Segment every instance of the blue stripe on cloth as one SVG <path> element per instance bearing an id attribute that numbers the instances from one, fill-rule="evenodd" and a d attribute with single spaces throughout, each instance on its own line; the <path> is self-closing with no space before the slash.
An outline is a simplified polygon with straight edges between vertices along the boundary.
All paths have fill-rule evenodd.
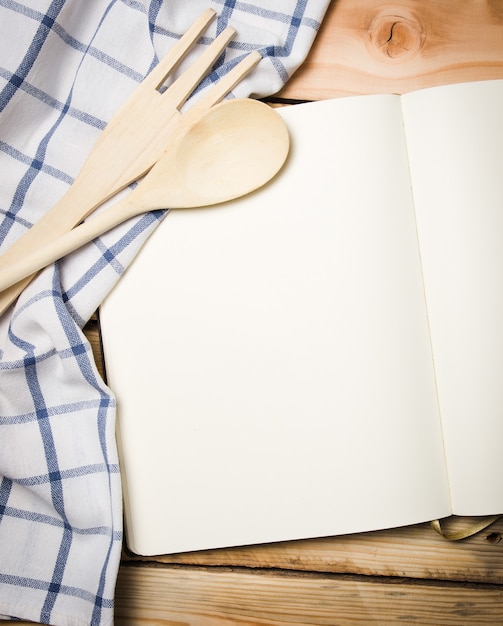
<path id="1" fill-rule="evenodd" d="M 108 550 L 105 556 L 101 570 L 96 598 L 92 615 L 92 623 L 100 623 L 103 606 L 103 596 L 107 579 L 109 572 L 109 566 L 112 555 L 112 549 L 113 545 L 110 541 L 108 545 Z M 106 421 L 108 416 L 107 407 L 108 399 L 103 398 L 101 409 L 98 419 L 98 427 L 99 437 L 105 459 L 108 457 L 107 444 L 107 425 Z M 112 474 L 108 472 L 110 494 L 113 490 L 113 486 L 110 479 Z"/>
<path id="2" fill-rule="evenodd" d="M 60 518 L 46 514 L 42 514 L 24 509 L 15 508 L 1 503 L 3 484 L 0 488 L 0 522 L 1 516 L 14 518 L 58 528 L 65 528 L 65 523 Z M 111 537 L 116 540 L 121 540 L 121 535 L 118 531 L 113 532 L 109 526 L 91 527 L 80 527 L 73 525 L 69 525 L 73 534 L 81 536 L 90 536 L 99 535 L 107 537 Z M 118 467 L 111 466 L 112 473 L 118 473 Z M 4 481 L 9 482 L 12 488 L 14 481 L 4 478 Z M 21 484 L 16 479 L 15 484 Z"/>
<path id="3" fill-rule="evenodd" d="M 12 481 L 5 477 L 3 477 L 0 483 L 0 524 L 1 524 L 6 510 L 7 504 L 12 487 Z"/>
<path id="4" fill-rule="evenodd" d="M 29 83 L 27 80 L 21 80 L 18 85 L 18 90 L 23 91 L 38 100 L 44 103 L 50 107 L 58 111 L 62 111 L 67 106 L 66 114 L 96 129 L 102 130 L 106 127 L 106 122 L 88 113 L 67 105 L 54 98 L 47 93 Z M 0 76 L 10 82 L 12 78 L 12 74 L 0 66 Z M 136 74 L 130 73 L 131 78 L 136 80 Z"/>
<path id="5" fill-rule="evenodd" d="M 315 32 L 321 24 L 317 21 L 304 16 L 307 9 L 308 0 L 297 0 L 293 13 L 288 14 L 255 6 L 248 3 L 243 3 L 236 0 L 214 0 L 223 5 L 222 11 L 219 17 L 218 31 L 222 31 L 231 19 L 234 12 L 238 10 L 261 16 L 276 22 L 280 22 L 289 26 L 284 43 L 280 46 L 276 45 L 263 47 L 260 43 L 231 41 L 227 48 L 248 52 L 253 49 L 259 50 L 263 57 L 268 57 L 282 82 L 286 83 L 291 75 L 281 58 L 288 58 L 291 53 L 301 26 L 308 26 Z M 204 89 L 211 83 L 215 83 L 246 55 L 233 59 L 226 63 L 222 63 L 203 80 L 197 91 Z"/>
<path id="6" fill-rule="evenodd" d="M 125 266 L 120 262 L 119 258 L 122 253 L 131 246 L 134 241 L 142 236 L 144 232 L 150 230 L 155 223 L 163 219 L 167 210 L 156 210 L 142 215 L 133 228 L 128 231 L 110 246 L 106 246 L 101 238 L 94 240 L 94 244 L 100 251 L 100 255 L 88 269 L 79 278 L 79 280 L 63 293 L 63 300 L 67 302 L 94 280 L 97 275 L 102 272 L 105 267 L 111 267 L 119 277 L 125 272 Z"/>
<path id="7" fill-rule="evenodd" d="M 32 166 L 33 162 L 32 158 L 6 143 L 0 140 L 0 151 L 4 152 L 16 160 L 25 165 Z M 38 170 L 43 172 L 48 175 L 69 185 L 73 183 L 73 178 L 59 169 L 53 167 L 44 163 L 39 163 Z"/>
<path id="8" fill-rule="evenodd" d="M 40 14 L 40 24 L 36 34 L 20 65 L 7 84 L 0 93 L 0 113 L 2 112 L 13 96 L 20 84 L 26 77 L 32 68 L 55 20 L 65 4 L 65 0 L 54 0 L 48 9 L 46 14 Z M 17 3 L 10 0 L 2 0 L 1 4 L 7 8 L 14 10 L 24 9 Z"/>
<path id="9" fill-rule="evenodd" d="M 44 580 L 24 577 L 20 576 L 6 575 L 0 573 L 0 582 L 11 585 L 20 586 L 38 590 L 47 591 L 48 595 L 58 593 L 65 595 L 77 597 L 92 603 L 96 603 L 98 597 L 83 589 L 66 585 L 59 585 L 53 582 L 48 582 Z M 113 599 L 99 598 L 100 605 L 106 607 L 112 607 Z M 51 620 L 50 616 L 41 616 L 42 619 Z M 50 623 L 48 620 L 46 623 Z"/>
<path id="10" fill-rule="evenodd" d="M 63 8 L 64 0 L 54 0 L 48 10 L 46 15 L 40 14 L 40 24 L 29 48 L 26 52 L 22 61 L 10 78 L 7 84 L 0 92 L 0 113 L 5 109 L 33 66 L 48 35 L 56 17 Z M 37 166 L 43 162 L 43 155 L 40 151 L 32 162 L 33 170 L 31 166 L 26 175 L 21 181 L 14 195 L 14 199 L 9 210 L 5 214 L 8 219 L 2 222 L 0 230 L 0 245 L 4 240 L 15 221 L 16 214 L 21 209 L 25 195 L 29 187 L 29 181 L 33 179 Z M 19 8 L 18 3 L 6 2 L 7 8 Z"/>
<path id="11" fill-rule="evenodd" d="M 55 417 L 61 415 L 68 415 L 70 420 L 73 413 L 77 414 L 83 411 L 88 411 L 99 408 L 102 399 L 90 399 L 77 402 L 69 403 L 64 403 L 52 405 L 47 409 L 49 417 Z M 37 418 L 36 411 L 11 415 L 4 415 L 0 416 L 0 426 L 5 426 L 19 424 L 24 424 L 36 421 Z M 15 361 L 3 368 L 5 371 L 9 369 L 15 371 L 20 369 L 20 361 Z M 56 351 L 52 349 L 45 357 L 47 359 L 55 355 Z M 37 362 L 41 363 L 44 359 L 37 357 Z"/>
<path id="12" fill-rule="evenodd" d="M 93 57 L 136 82 L 140 82 L 144 78 L 142 74 L 121 63 L 111 56 L 90 45 L 83 44 L 71 36 L 57 24 L 56 18 L 64 3 L 64 0 L 52 3 L 47 15 L 24 7 L 11 0 L 0 0 L 0 5 L 15 9 L 32 18 L 40 20 L 40 25 L 32 45 L 14 74 L 0 67 L 0 75 L 8 82 L 0 93 L 0 114 L 12 99 L 17 90 L 22 90 L 54 109 L 60 112 L 60 116 L 50 131 L 43 139 L 33 159 L 0 141 L 0 148 L 18 160 L 27 163 L 29 167 L 16 192 L 11 207 L 7 210 L 0 210 L 6 218 L 0 225 L 0 246 L 7 236 L 12 226 L 16 222 L 27 228 L 32 225 L 23 218 L 18 218 L 17 214 L 23 205 L 24 199 L 38 171 L 44 171 L 69 184 L 73 182 L 73 178 L 44 163 L 45 151 L 58 126 L 66 116 L 72 117 L 100 130 L 104 129 L 106 125 L 105 121 L 71 106 L 72 90 L 68 96 L 66 102 L 60 102 L 28 82 L 26 78 L 37 58 L 51 28 L 58 34 L 65 43 L 74 49 Z M 103 16 L 101 22 L 107 17 L 108 9 Z"/>
<path id="13" fill-rule="evenodd" d="M 258 6 L 248 2 L 241 2 L 238 0 L 212 0 L 216 4 L 223 4 L 225 7 L 230 6 L 234 9 L 264 18 L 273 22 L 277 22 L 287 24 L 294 20 L 299 20 L 299 26 L 306 26 L 316 31 L 320 27 L 320 22 L 304 15 L 307 8 L 308 0 L 304 0 L 303 2 L 296 5 L 292 13 L 281 12 L 274 9 L 272 2 L 270 7 Z"/>
<path id="14" fill-rule="evenodd" d="M 60 358 L 75 361 L 84 378 L 101 396 L 96 406 L 99 437 L 104 460 L 100 465 L 76 467 L 69 470 L 60 470 L 57 453 L 50 421 L 52 411 L 45 403 L 38 376 L 37 367 L 41 362 L 29 342 L 18 338 L 18 344 L 28 352 L 24 359 L 24 369 L 27 382 L 34 404 L 34 410 L 45 452 L 46 463 L 48 470 L 47 474 L 22 478 L 14 481 L 4 478 L 0 492 L 2 500 L 2 518 L 8 517 L 57 527 L 61 529 L 61 541 L 52 573 L 49 582 L 26 579 L 17 579 L 14 584 L 46 591 L 46 597 L 39 616 L 40 621 L 51 623 L 53 610 L 60 595 L 71 595 L 85 599 L 93 605 L 91 624 L 100 624 L 102 611 L 113 606 L 113 599 L 104 597 L 105 586 L 113 544 L 121 541 L 122 534 L 107 527 L 79 528 L 69 523 L 66 515 L 62 485 L 63 481 L 72 478 L 104 473 L 109 476 L 109 488 L 111 492 L 111 476 L 119 471 L 117 464 L 109 461 L 106 438 L 106 426 L 107 410 L 114 401 L 101 391 L 100 381 L 96 378 L 95 369 L 91 363 L 92 355 L 87 343 L 82 343 L 79 332 L 74 325 L 68 322 L 68 314 L 63 306 L 60 306 L 61 322 L 66 331 L 69 347 L 59 352 Z M 96 594 L 63 584 L 74 535 L 94 535 L 111 536 L 102 565 Z M 51 490 L 53 507 L 58 517 L 39 514 L 7 506 L 8 497 L 12 488 L 13 482 L 21 487 L 48 484 Z M 13 578 L 0 572 L 0 582 L 9 583 Z"/>
<path id="15" fill-rule="evenodd" d="M 46 28 L 45 37 L 41 38 L 38 32 L 34 39 L 38 40 L 39 45 L 29 49 L 23 63 L 10 80 L 15 83 L 22 83 L 28 74 L 40 51 L 50 30 L 59 36 L 63 42 L 71 48 L 91 56 L 108 65 L 119 72 L 130 77 L 137 82 L 143 80 L 143 75 L 135 71 L 112 56 L 104 52 L 99 49 L 81 42 L 69 34 L 57 21 L 57 15 L 49 17 L 43 13 L 20 4 L 11 0 L 0 0 L 0 6 L 14 10 L 38 22 Z M 138 5 L 137 9 L 144 12 L 144 6 L 140 3 L 131 3 L 131 6 Z M 104 18 L 115 1 L 113 0 L 104 14 Z M 67 0 L 58 0 L 57 4 L 64 5 Z M 2 101 L 1 92 L 0 93 L 0 102 Z"/>
<path id="16" fill-rule="evenodd" d="M 0 245 L 7 236 L 13 224 L 15 223 L 17 214 L 22 208 L 27 194 L 33 182 L 42 168 L 45 156 L 46 150 L 50 140 L 65 116 L 69 107 L 67 103 L 61 111 L 59 116 L 56 122 L 45 135 L 37 148 L 36 153 L 20 182 L 15 192 L 10 208 L 5 215 L 11 219 L 2 221 L 0 232 Z M 70 93 L 68 103 L 71 97 Z"/>
<path id="17" fill-rule="evenodd" d="M 111 466 L 104 463 L 98 464 L 84 466 L 78 466 L 72 469 L 62 470 L 59 474 L 61 480 L 69 478 L 82 477 L 111 470 Z M 47 473 L 41 475 L 31 476 L 27 478 L 16 478 L 16 483 L 23 486 L 29 486 L 46 484 L 50 482 L 53 478 L 51 473 Z M 115 470 L 118 468 L 114 465 Z"/>
<path id="18" fill-rule="evenodd" d="M 145 3 L 140 0 L 121 0 L 123 4 L 127 5 L 130 8 L 137 10 L 138 12 L 145 13 Z M 161 2 L 164 0 L 160 0 Z"/>
<path id="19" fill-rule="evenodd" d="M 151 41 L 153 45 L 153 38 L 155 31 L 156 21 L 163 2 L 163 0 L 151 0 L 148 11 L 148 22 Z"/>
<path id="20" fill-rule="evenodd" d="M 25 358 L 25 373 L 28 386 L 33 399 L 50 478 L 50 487 L 53 507 L 62 520 L 66 520 L 62 483 L 58 463 L 58 453 L 55 444 L 48 412 L 38 378 L 35 356 L 30 355 Z M 65 567 L 72 541 L 72 534 L 70 526 L 64 521 L 62 537 L 47 594 L 40 616 L 41 621 L 50 621 L 52 609 L 57 597 L 57 591 L 60 587 L 65 573 Z"/>
<path id="21" fill-rule="evenodd" d="M 108 426 L 108 410 L 111 404 L 115 405 L 115 401 L 104 391 L 101 382 L 97 377 L 96 369 L 91 361 L 92 356 L 81 342 L 82 335 L 80 330 L 73 322 L 69 323 L 68 311 L 64 304 L 63 299 L 57 303 L 56 308 L 61 325 L 67 337 L 68 345 L 72 346 L 72 358 L 89 387 L 99 394 L 100 400 L 98 411 L 96 416 L 98 437 L 103 459 L 104 466 L 108 468 L 113 464 L 109 458 L 107 434 Z M 92 623 L 100 623 L 103 606 L 103 596 L 112 549 L 112 545 L 110 541 L 107 553 L 103 560 L 92 616 Z M 64 538 L 62 542 L 60 554 L 62 567 L 61 574 L 55 570 L 53 579 L 60 583 L 64 570 L 67 543 Z M 114 490 L 111 481 L 111 474 L 109 471 L 108 476 L 109 494 Z"/>

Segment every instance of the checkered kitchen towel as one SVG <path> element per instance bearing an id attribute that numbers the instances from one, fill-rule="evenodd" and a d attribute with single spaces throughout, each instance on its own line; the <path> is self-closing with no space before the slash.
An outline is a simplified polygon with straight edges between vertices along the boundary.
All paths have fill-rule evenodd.
<path id="1" fill-rule="evenodd" d="M 133 220 L 42 272 L 0 321 L 0 614 L 0 618 L 13 617 L 60 625 L 109 624 L 113 622 L 113 599 L 122 539 L 121 490 L 114 436 L 115 405 L 113 395 L 101 380 L 81 329 L 164 214 L 162 210 Z M 0 0 L 0 252 L 11 244 L 63 195 L 109 118 L 157 60 L 208 6 L 214 6 L 219 16 L 204 38 L 205 45 L 229 22 L 240 32 L 211 76 L 213 80 L 226 71 L 230 60 L 258 47 L 265 58 L 233 94 L 239 96 L 263 96 L 276 92 L 306 57 L 329 0 L 212 0 Z"/>

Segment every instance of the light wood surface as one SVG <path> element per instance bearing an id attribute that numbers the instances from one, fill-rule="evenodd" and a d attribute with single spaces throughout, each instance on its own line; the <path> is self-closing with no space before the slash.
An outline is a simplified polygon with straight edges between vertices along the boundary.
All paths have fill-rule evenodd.
<path id="1" fill-rule="evenodd" d="M 117 599 L 116 625 L 126 626 L 150 624 L 246 625 L 271 624 L 282 626 L 297 624 L 350 626 L 376 624 L 404 624 L 470 626 L 501 623 L 495 620 L 495 609 L 503 600 L 503 589 L 497 586 L 485 589 L 482 594 L 476 587 L 443 583 L 411 584 L 407 581 L 356 576 L 332 576 L 315 573 L 308 574 L 234 570 L 160 569 L 132 567 L 121 571 Z"/>
<path id="2" fill-rule="evenodd" d="M 308 58 L 279 95 L 286 98 L 313 100 L 356 94 L 383 93 L 402 93 L 425 87 L 465 81 L 501 78 L 503 74 L 503 2 L 499 0 L 404 0 L 396 2 L 384 2 L 377 0 L 332 0 L 321 29 Z"/>
<path id="3" fill-rule="evenodd" d="M 471 626 L 503 624 L 503 519 L 476 535 L 460 542 L 448 542 L 433 531 L 429 524 L 365 534 L 143 559 L 124 554 L 117 587 L 116 625 L 133 626 L 189 624 L 198 626 L 233 625 L 336 625 L 405 624 Z M 503 77 L 503 2 L 499 0 L 414 0 L 395 2 L 372 0 L 335 0 L 331 5 L 318 38 L 308 60 L 279 95 L 283 99 L 312 100 L 355 94 L 386 92 L 400 93 L 429 85 Z M 97 320 L 92 320 L 86 329 L 100 363 L 100 350 Z M 449 529 L 467 526 L 474 520 L 453 518 L 447 522 Z"/>

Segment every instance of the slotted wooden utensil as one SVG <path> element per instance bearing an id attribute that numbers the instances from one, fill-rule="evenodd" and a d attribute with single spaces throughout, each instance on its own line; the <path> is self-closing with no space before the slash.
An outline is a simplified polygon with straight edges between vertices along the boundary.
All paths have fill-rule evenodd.
<path id="1" fill-rule="evenodd" d="M 187 54 L 216 15 L 215 10 L 209 9 L 203 13 L 144 80 L 112 118 L 99 138 L 78 175 L 61 200 L 0 256 L 0 273 L 12 263 L 18 260 L 42 243 L 50 242 L 77 225 L 98 206 L 131 183 L 140 178 L 150 169 L 169 145 L 171 135 L 182 117 L 190 115 L 195 117 L 224 98 L 233 88 L 261 59 L 261 54 L 255 51 L 249 54 L 210 89 L 182 116 L 180 109 L 216 61 L 236 32 L 232 27 L 227 27 L 197 59 L 162 94 L 159 88 Z M 0 294 L 0 315 L 4 312 L 32 279 L 32 274 Z"/>

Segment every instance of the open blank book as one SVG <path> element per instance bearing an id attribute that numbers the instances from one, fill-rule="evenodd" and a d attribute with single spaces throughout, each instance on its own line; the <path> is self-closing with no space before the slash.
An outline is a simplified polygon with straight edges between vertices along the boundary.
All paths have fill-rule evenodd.
<path id="1" fill-rule="evenodd" d="M 127 543 L 133 552 L 149 555 L 368 531 L 416 523 L 451 515 L 485 515 L 503 512 L 503 120 L 503 80 L 431 88 L 404 95 L 360 96 L 291 106 L 279 110 L 291 133 L 292 151 L 284 168 L 270 184 L 245 198 L 209 208 L 170 211 L 103 304 L 100 315 L 108 384 L 117 396 L 119 447 L 124 490 Z"/>

